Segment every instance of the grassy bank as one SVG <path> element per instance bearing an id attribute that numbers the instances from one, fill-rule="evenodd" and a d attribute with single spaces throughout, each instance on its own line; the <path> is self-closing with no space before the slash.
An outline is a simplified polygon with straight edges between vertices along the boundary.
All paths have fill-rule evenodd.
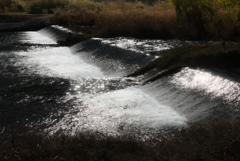
<path id="1" fill-rule="evenodd" d="M 175 160 L 180 161 L 198 161 L 202 160 L 221 161 L 236 161 L 240 159 L 240 155 L 239 151 L 240 147 L 240 137 L 239 139 L 240 129 L 239 122 L 235 123 L 228 123 L 201 125 L 190 125 L 190 127 L 172 132 L 167 137 L 159 136 L 150 141 L 139 141 L 134 137 L 127 136 L 125 137 L 105 137 L 100 134 L 78 134 L 74 136 L 67 136 L 63 135 L 57 136 L 47 136 L 43 134 L 36 134 L 32 133 L 20 135 L 16 135 L 8 133 L 0 135 L 1 142 L 0 146 L 1 150 L 0 156 L 0 160 L 13 161 L 22 160 L 26 161 L 29 160 L 52 160 L 82 160 L 86 161 L 90 160 L 103 161 L 126 161 L 130 160 L 143 161 L 171 161 Z"/>
<path id="2" fill-rule="evenodd" d="M 142 75 L 150 72 L 152 76 L 146 81 L 152 81 L 168 74 L 175 72 L 184 67 L 194 67 L 192 68 L 198 67 L 211 69 L 215 68 L 224 70 L 230 72 L 238 72 L 237 69 L 239 69 L 240 65 L 238 61 L 240 60 L 240 45 L 237 43 L 229 43 L 225 48 L 220 44 L 213 44 L 209 45 L 205 44 L 192 45 L 180 47 L 169 50 L 166 54 L 155 60 L 148 63 L 144 66 L 134 72 L 129 76 L 135 76 Z"/>

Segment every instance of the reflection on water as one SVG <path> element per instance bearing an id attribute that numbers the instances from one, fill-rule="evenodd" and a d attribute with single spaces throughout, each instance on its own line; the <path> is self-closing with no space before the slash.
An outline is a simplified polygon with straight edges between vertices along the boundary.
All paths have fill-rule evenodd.
<path id="1" fill-rule="evenodd" d="M 65 117 L 55 125 L 46 130 L 54 133 L 60 131 L 67 132 L 73 134 L 77 131 L 98 131 L 107 134 L 111 134 L 126 133 L 126 131 L 133 130 L 133 128 L 136 128 L 143 133 L 148 131 L 170 127 L 183 126 L 186 122 L 186 118 L 173 110 L 170 107 L 162 105 L 155 99 L 149 95 L 137 88 L 130 87 L 125 89 L 115 90 L 98 94 L 78 95 L 75 96 L 75 101 L 74 109 L 71 110 L 72 114 L 65 115 Z M 68 95 L 69 99 L 73 99 L 73 95 Z"/>
<path id="2" fill-rule="evenodd" d="M 15 54 L 19 56 L 21 56 L 21 58 L 15 65 L 21 67 L 19 66 L 24 66 L 28 68 L 30 70 L 27 72 L 31 72 L 44 76 L 55 77 L 59 77 L 69 79 L 75 79 L 75 80 L 83 78 L 100 78 L 105 77 L 101 71 L 100 70 L 100 69 L 95 66 L 82 61 L 80 56 L 71 53 L 69 48 L 65 47 L 50 47 L 50 48 L 30 50 L 27 52 L 16 52 Z"/>
<path id="3" fill-rule="evenodd" d="M 215 98 L 218 97 L 237 105 L 240 105 L 240 83 L 232 80 L 229 77 L 228 79 L 210 72 L 198 69 L 194 69 L 186 68 L 180 72 L 176 74 L 170 82 L 183 89 L 189 89 L 201 92 L 204 92 L 205 94 Z"/>
<path id="4" fill-rule="evenodd" d="M 148 40 L 139 40 L 123 38 L 101 39 L 93 39 L 78 44 L 70 48 L 66 47 L 57 47 L 54 39 L 50 39 L 42 34 L 45 30 L 38 32 L 0 33 L 0 119 L 0 129 L 8 127 L 21 132 L 28 130 L 42 130 L 51 133 L 64 133 L 73 134 L 79 131 L 98 131 L 104 133 L 113 135 L 136 131 L 147 134 L 160 129 L 177 128 L 183 126 L 192 121 L 201 121 L 209 117 L 219 117 L 220 109 L 225 115 L 228 104 L 225 102 L 239 102 L 239 83 L 210 73 L 205 71 L 186 68 L 177 74 L 161 79 L 143 86 L 138 82 L 138 78 L 127 78 L 122 77 L 155 57 L 146 55 L 146 53 L 151 53 L 168 49 L 182 44 L 176 41 Z M 61 34 L 67 31 L 62 30 Z M 47 33 L 51 32 L 50 28 Z"/>
<path id="5" fill-rule="evenodd" d="M 57 44 L 57 42 L 47 37 L 41 36 L 43 35 L 37 32 L 23 32 L 25 33 L 21 33 L 20 40 L 20 42 L 28 44 Z"/>
<path id="6" fill-rule="evenodd" d="M 150 55 L 156 55 L 157 58 L 159 56 L 159 52 L 162 51 L 167 50 L 171 48 L 184 45 L 193 43 L 194 42 L 172 40 L 166 41 L 168 40 L 146 40 L 129 38 L 119 37 L 117 38 L 108 38 L 102 39 L 96 38 L 94 39 L 98 39 L 102 41 L 102 43 L 107 44 L 121 48 L 138 52 Z"/>

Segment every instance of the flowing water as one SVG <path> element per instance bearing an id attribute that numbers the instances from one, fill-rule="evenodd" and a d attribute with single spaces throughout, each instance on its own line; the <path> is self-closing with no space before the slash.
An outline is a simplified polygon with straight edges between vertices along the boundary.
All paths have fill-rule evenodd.
<path id="1" fill-rule="evenodd" d="M 34 32 L 0 33 L 0 128 L 2 132 L 9 129 L 16 132 L 23 132 L 31 130 L 45 131 L 51 134 L 60 133 L 73 134 L 84 131 L 97 131 L 109 135 L 115 135 L 129 133 L 148 134 L 163 130 L 185 126 L 189 123 L 217 121 L 224 119 L 238 119 L 239 115 L 240 89 L 239 76 L 231 76 L 223 72 L 211 72 L 206 70 L 186 68 L 177 73 L 141 86 L 141 77 L 136 78 L 124 77 L 140 67 L 165 53 L 168 49 L 191 42 L 153 40 L 142 40 L 127 38 L 115 38 L 107 39 L 93 38 L 70 47 L 61 47 L 57 45 L 56 40 L 66 37 L 68 30 L 57 26 L 53 26 Z"/>

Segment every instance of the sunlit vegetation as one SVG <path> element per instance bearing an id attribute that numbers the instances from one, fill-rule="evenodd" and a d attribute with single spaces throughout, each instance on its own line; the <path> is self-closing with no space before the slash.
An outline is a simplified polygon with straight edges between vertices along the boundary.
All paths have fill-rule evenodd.
<path id="1" fill-rule="evenodd" d="M 0 12 L 22 12 L 39 14 L 43 12 L 43 9 L 47 9 L 49 13 L 55 13 L 52 20 L 56 24 L 72 27 L 77 30 L 78 26 L 84 25 L 91 26 L 96 26 L 95 30 L 91 30 L 91 35 L 105 37 L 122 36 L 126 36 L 142 38 L 180 39 L 201 40 L 237 40 L 239 37 L 239 2 L 235 0 L 161 0 L 2 0 L 0 3 Z"/>
<path id="2" fill-rule="evenodd" d="M 59 24 L 71 26 L 75 27 L 81 25 L 96 26 L 95 30 L 90 31 L 95 35 L 103 37 L 124 36 L 136 37 L 143 38 L 173 38 L 173 32 L 179 33 L 177 29 L 175 13 L 174 8 L 170 3 L 161 1 L 157 2 L 153 5 L 149 5 L 144 3 L 140 1 L 133 2 L 115 1 L 104 1 L 102 2 L 95 2 L 94 5 L 86 5 L 77 9 L 71 8 L 73 9 L 58 11 L 54 16 L 53 21 Z"/>
<path id="3" fill-rule="evenodd" d="M 208 40 L 212 38 L 212 34 L 214 31 L 217 35 L 219 39 L 223 39 L 231 37 L 230 35 L 232 34 L 232 38 L 233 37 L 238 37 L 239 35 L 239 17 L 240 13 L 239 8 L 239 1 L 237 0 L 197 0 L 193 1 L 187 0 L 169 0 L 174 4 L 178 20 L 179 19 L 183 19 L 187 20 L 187 22 L 195 27 L 204 40 Z M 233 33 L 231 33 L 229 36 L 229 31 Z"/>

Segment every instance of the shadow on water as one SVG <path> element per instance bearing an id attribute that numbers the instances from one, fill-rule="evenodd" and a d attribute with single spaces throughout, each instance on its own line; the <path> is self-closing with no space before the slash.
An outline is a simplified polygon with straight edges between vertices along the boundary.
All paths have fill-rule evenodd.
<path id="1" fill-rule="evenodd" d="M 55 47 L 57 44 L 43 44 L 33 43 L 33 44 L 26 42 L 31 40 L 31 36 L 25 32 L 17 32 L 13 33 L 12 32 L 8 33 L 0 33 L 0 102 L 0 129 L 5 130 L 3 129 L 9 128 L 14 131 L 18 132 L 23 131 L 29 128 L 33 122 L 44 122 L 44 120 L 57 111 L 62 110 L 66 110 L 70 106 L 68 102 L 61 102 L 62 97 L 66 94 L 66 90 L 70 88 L 70 81 L 62 78 L 46 77 L 42 77 L 36 74 L 31 73 L 27 72 L 28 68 L 23 66 L 21 67 L 15 65 L 15 63 L 19 61 L 20 57 L 13 53 L 21 51 L 27 51 L 36 49 L 41 50 L 48 48 Z M 25 42 L 22 40 L 28 40 Z"/>
<path id="2" fill-rule="evenodd" d="M 17 77 L 15 76 L 14 80 L 5 77 L 4 80 L 1 76 L 0 87 L 0 104 L 1 108 L 0 112 L 1 124 L 2 127 L 9 127 L 15 131 L 22 131 L 30 127 L 32 123 L 43 122 L 45 121 L 45 119 L 55 115 L 59 111 L 67 111 L 70 106 L 71 108 L 71 103 L 62 101 L 63 97 L 68 89 L 69 89 L 70 83 L 68 80 L 59 78 L 41 77 L 34 76 L 30 77 L 27 76 L 23 77 Z M 48 125 L 41 124 L 42 127 L 34 127 L 41 129 Z"/>
<path id="3" fill-rule="evenodd" d="M 31 49 L 55 47 L 58 46 L 55 42 L 55 44 L 43 44 L 35 42 L 31 43 L 31 36 L 29 36 L 28 32 L 8 32 L 1 33 L 0 31 L 0 42 L 1 40 L 0 47 L 0 53 L 7 52 L 12 52 L 23 51 L 27 51 Z M 35 32 L 29 32 L 33 34 Z M 4 55 L 7 56 L 9 55 Z"/>
<path id="4" fill-rule="evenodd" d="M 110 39 L 93 38 L 70 47 L 57 47 L 56 39 L 66 36 L 66 31 L 53 27 L 49 27 L 38 32 L 0 33 L 0 82 L 0 128 L 5 129 L 9 127 L 15 131 L 20 132 L 31 130 L 42 130 L 51 133 L 62 133 L 73 134 L 82 130 L 91 131 L 98 131 L 111 135 L 133 132 L 132 128 L 143 134 L 149 134 L 160 129 L 165 130 L 181 127 L 193 122 L 210 121 L 225 119 L 230 115 L 239 117 L 239 104 L 231 106 L 239 100 L 239 81 L 212 73 L 206 70 L 186 68 L 153 82 L 141 86 L 139 81 L 142 78 L 127 78 L 123 77 L 148 62 L 164 54 L 166 49 L 176 46 L 177 42 L 166 41 L 136 40 L 120 38 Z M 51 39 L 43 35 L 46 33 Z"/>

